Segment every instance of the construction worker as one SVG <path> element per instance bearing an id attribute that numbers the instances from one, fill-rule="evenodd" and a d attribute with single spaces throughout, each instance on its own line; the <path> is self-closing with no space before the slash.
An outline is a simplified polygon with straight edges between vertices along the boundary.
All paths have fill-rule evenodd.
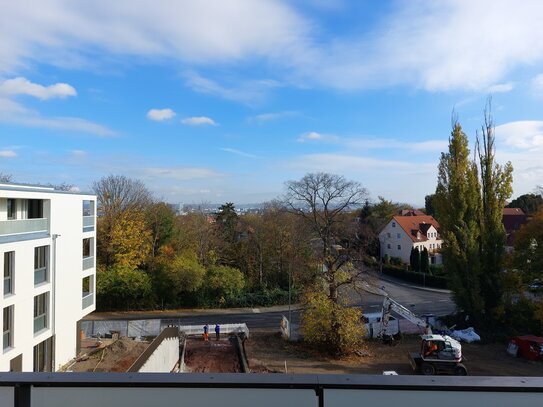
<path id="1" fill-rule="evenodd" d="M 437 344 L 433 341 L 428 341 L 427 344 L 427 349 L 425 355 L 426 356 L 430 356 L 435 354 L 436 351 L 437 353 L 438 348 Z"/>
<path id="2" fill-rule="evenodd" d="M 203 328 L 204 332 L 203 335 L 203 339 L 206 343 L 209 339 L 208 340 L 208 335 L 209 327 L 207 323 Z"/>
<path id="3" fill-rule="evenodd" d="M 216 324 L 215 327 L 216 340 L 219 341 L 220 339 L 220 325 L 218 324 Z"/>

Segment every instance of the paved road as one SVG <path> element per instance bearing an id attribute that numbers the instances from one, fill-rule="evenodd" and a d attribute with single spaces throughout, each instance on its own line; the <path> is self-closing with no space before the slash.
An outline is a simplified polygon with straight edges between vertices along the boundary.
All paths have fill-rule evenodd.
<path id="1" fill-rule="evenodd" d="M 160 318 L 174 324 L 191 325 L 239 323 L 246 323 L 249 329 L 278 328 L 281 315 L 289 316 L 287 306 L 282 307 L 222 310 L 201 310 L 159 313 L 123 313 L 119 312 L 113 313 L 94 313 L 84 319 L 104 320 L 117 319 L 125 320 L 148 319 Z M 426 314 L 445 315 L 454 311 L 455 307 L 448 292 L 444 290 L 427 290 L 412 286 L 408 284 L 387 278 L 386 280 L 376 279 L 372 283 L 384 286 L 390 297 L 404 305 L 418 315 Z M 376 312 L 381 310 L 382 297 L 364 292 L 361 298 L 359 294 L 352 294 L 353 306 L 357 306 L 366 312 Z M 293 323 L 299 323 L 299 311 L 293 307 L 292 314 Z"/>

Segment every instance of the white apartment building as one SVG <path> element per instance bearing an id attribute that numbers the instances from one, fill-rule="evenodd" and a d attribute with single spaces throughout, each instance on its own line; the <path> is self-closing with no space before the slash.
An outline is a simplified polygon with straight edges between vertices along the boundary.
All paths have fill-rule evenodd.
<path id="1" fill-rule="evenodd" d="M 404 263 L 409 264 L 411 251 L 414 247 L 422 251 L 425 247 L 428 251 L 430 264 L 442 264 L 442 257 L 440 250 L 443 242 L 439 233 L 439 223 L 432 216 L 426 215 L 415 216 L 411 215 L 409 216 L 394 216 L 385 226 L 379 234 L 381 258 L 387 256 L 401 258 Z"/>
<path id="2" fill-rule="evenodd" d="M 3 288 L 0 303 L 3 312 L 0 316 L 3 327 L 2 350 L 0 354 L 0 371 L 54 371 L 74 357 L 80 344 L 78 321 L 95 309 L 95 285 L 96 275 L 95 260 L 96 234 L 95 205 L 96 199 L 94 195 L 57 191 L 52 188 L 12 184 L 0 184 L 0 264 L 4 273 Z"/>

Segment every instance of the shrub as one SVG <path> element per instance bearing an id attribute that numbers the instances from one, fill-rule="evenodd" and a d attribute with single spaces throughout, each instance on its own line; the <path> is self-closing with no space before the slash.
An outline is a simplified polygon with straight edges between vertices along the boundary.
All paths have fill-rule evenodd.
<path id="1" fill-rule="evenodd" d="M 438 288 L 447 288 L 447 279 L 443 277 L 439 277 L 427 274 L 414 272 L 412 271 L 407 271 L 403 268 L 395 266 L 389 265 L 384 265 L 382 269 L 383 273 L 392 277 L 422 285 Z"/>

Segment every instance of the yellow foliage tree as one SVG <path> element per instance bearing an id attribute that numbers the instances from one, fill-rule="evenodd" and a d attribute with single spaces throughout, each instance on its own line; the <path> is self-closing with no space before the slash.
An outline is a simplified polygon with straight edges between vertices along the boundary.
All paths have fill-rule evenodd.
<path id="1" fill-rule="evenodd" d="M 365 332 L 364 326 L 360 320 L 360 310 L 356 308 L 346 307 L 334 301 L 321 289 L 313 289 L 305 292 L 302 301 L 304 305 L 301 317 L 301 328 L 306 342 L 314 346 L 336 354 L 347 354 L 359 348 L 363 340 Z"/>
<path id="2" fill-rule="evenodd" d="M 151 252 L 151 232 L 148 227 L 143 212 L 134 210 L 127 210 L 120 213 L 113 218 L 109 219 L 110 225 L 108 246 L 106 248 L 110 253 L 113 263 L 117 266 L 135 269 L 144 262 Z"/>

